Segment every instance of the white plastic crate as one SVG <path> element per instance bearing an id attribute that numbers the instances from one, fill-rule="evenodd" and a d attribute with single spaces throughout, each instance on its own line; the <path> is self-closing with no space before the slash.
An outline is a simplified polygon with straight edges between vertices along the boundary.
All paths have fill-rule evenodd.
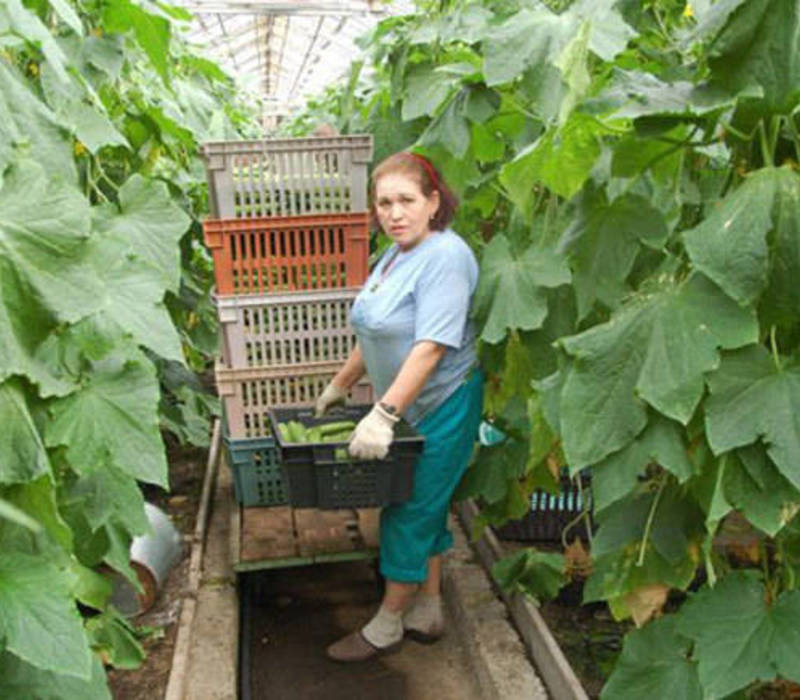
<path id="1" fill-rule="evenodd" d="M 231 439 L 264 437 L 271 435 L 267 411 L 272 407 L 306 407 L 311 406 L 343 364 L 333 363 L 269 369 L 258 368 L 232 369 L 219 362 L 215 368 L 215 376 L 219 395 L 223 403 Z M 373 392 L 371 386 L 365 378 L 353 388 L 348 401 L 355 404 L 373 403 Z"/>
<path id="2" fill-rule="evenodd" d="M 332 289 L 273 294 L 238 296 L 221 296 L 216 298 L 222 337 L 222 352 L 225 365 L 233 369 L 303 365 L 342 363 L 348 358 L 355 346 L 356 340 L 349 321 L 350 310 L 358 289 Z"/>
<path id="3" fill-rule="evenodd" d="M 367 167 L 372 157 L 372 135 L 350 135 L 349 136 L 210 142 L 202 145 L 201 153 L 205 161 L 209 190 L 209 208 L 213 218 L 280 217 L 317 213 L 363 211 L 367 209 Z"/>

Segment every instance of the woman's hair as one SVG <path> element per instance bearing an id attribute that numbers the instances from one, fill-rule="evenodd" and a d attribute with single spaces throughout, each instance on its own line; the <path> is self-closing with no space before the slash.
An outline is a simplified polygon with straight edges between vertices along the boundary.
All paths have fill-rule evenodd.
<path id="1" fill-rule="evenodd" d="M 377 165 L 372 171 L 370 192 L 372 201 L 371 210 L 372 226 L 379 227 L 375 205 L 376 183 L 383 176 L 389 174 L 401 174 L 409 176 L 418 183 L 422 192 L 426 197 L 430 197 L 434 191 L 439 191 L 439 206 L 430 223 L 431 231 L 444 230 L 454 217 L 458 204 L 458 199 L 441 177 L 435 167 L 428 159 L 421 155 L 405 151 L 401 151 L 386 158 Z"/>

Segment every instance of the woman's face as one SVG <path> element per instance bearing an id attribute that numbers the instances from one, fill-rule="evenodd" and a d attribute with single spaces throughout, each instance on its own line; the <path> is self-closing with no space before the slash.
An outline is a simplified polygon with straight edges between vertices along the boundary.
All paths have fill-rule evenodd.
<path id="1" fill-rule="evenodd" d="M 439 208 L 439 192 L 434 190 L 429 197 L 425 196 L 416 180 L 408 175 L 401 173 L 387 173 L 379 178 L 375 184 L 375 207 L 378 220 L 384 232 L 396 242 L 402 249 L 407 250 L 414 247 L 431 233 L 430 220 Z"/>

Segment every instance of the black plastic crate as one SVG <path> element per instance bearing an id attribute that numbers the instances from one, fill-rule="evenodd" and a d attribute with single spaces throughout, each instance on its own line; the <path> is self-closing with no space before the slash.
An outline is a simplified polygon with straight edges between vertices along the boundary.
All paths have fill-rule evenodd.
<path id="1" fill-rule="evenodd" d="M 270 420 L 277 443 L 288 488 L 289 503 L 294 507 L 315 507 L 324 509 L 373 507 L 408 501 L 412 496 L 415 463 L 424 446 L 424 437 L 418 434 L 409 424 L 402 420 L 395 426 L 395 437 L 384 460 L 337 459 L 337 452 L 347 448 L 347 442 L 309 443 L 286 443 L 277 429 L 277 424 L 295 420 L 307 427 L 343 420 L 351 420 L 357 422 L 369 412 L 371 405 L 346 407 L 333 410 L 321 418 L 316 418 L 311 408 L 274 408 L 269 411 Z"/>
<path id="2" fill-rule="evenodd" d="M 531 509 L 527 515 L 522 518 L 509 521 L 503 525 L 495 528 L 495 533 L 500 539 L 533 542 L 560 542 L 564 528 L 574 521 L 584 509 L 584 503 L 588 501 L 590 526 L 594 527 L 591 517 L 591 478 L 588 472 L 582 472 L 581 477 L 581 488 L 566 474 L 561 474 L 559 494 L 554 494 L 539 490 L 533 493 L 531 499 Z M 579 536 L 582 540 L 587 540 L 585 520 L 581 519 L 573 525 L 569 533 L 570 537 Z"/>

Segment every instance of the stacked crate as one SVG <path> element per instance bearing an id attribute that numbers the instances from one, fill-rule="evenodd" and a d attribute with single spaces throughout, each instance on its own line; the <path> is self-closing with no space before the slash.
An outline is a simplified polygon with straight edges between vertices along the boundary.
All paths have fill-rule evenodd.
<path id="1" fill-rule="evenodd" d="M 214 372 L 225 418 L 225 436 L 237 499 L 241 505 L 281 505 L 288 500 L 267 415 L 269 408 L 310 406 L 345 361 L 356 342 L 349 324 L 350 306 L 368 274 L 369 220 L 367 209 L 367 166 L 372 156 L 372 138 L 368 134 L 327 138 L 283 139 L 206 143 L 202 149 L 208 180 L 211 217 L 204 222 L 204 239 L 213 256 L 222 353 Z M 364 382 L 355 387 L 350 398 L 357 403 L 371 402 L 371 387 Z"/>

